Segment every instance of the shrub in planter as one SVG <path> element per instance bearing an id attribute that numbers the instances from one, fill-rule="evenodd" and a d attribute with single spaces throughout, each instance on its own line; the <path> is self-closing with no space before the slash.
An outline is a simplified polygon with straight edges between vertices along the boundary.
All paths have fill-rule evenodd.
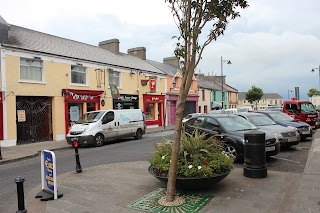
<path id="1" fill-rule="evenodd" d="M 178 157 L 177 178 L 203 178 L 217 176 L 224 174 L 229 173 L 233 167 L 233 163 L 234 159 L 225 154 L 221 143 L 218 139 L 211 137 L 207 139 L 205 134 L 200 134 L 197 130 L 191 135 L 183 131 L 182 130 L 180 148 Z M 152 174 L 155 176 L 167 178 L 169 170 L 172 150 L 172 142 L 166 139 L 165 142 L 157 146 L 154 153 L 154 156 L 148 159 L 151 164 Z"/>

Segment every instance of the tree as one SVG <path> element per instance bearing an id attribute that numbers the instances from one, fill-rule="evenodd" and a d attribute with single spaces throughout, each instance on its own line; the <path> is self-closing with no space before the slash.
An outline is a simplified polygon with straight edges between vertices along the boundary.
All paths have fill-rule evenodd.
<path id="1" fill-rule="evenodd" d="M 176 121 L 170 167 L 168 178 L 166 200 L 168 202 L 174 201 L 175 197 L 178 156 L 180 145 L 181 132 L 183 113 L 188 92 L 190 88 L 195 69 L 200 61 L 203 52 L 206 46 L 223 34 L 229 22 L 234 19 L 240 16 L 238 9 L 239 7 L 243 9 L 249 6 L 246 0 L 216 0 L 212 1 L 204 0 L 165 0 L 172 12 L 180 35 L 176 37 L 177 41 L 174 53 L 179 60 L 181 65 L 182 79 L 182 83 L 180 87 L 176 113 Z M 206 37 L 200 44 L 200 38 L 198 38 L 208 23 L 212 24 Z"/>
<path id="2" fill-rule="evenodd" d="M 311 97 L 315 95 L 320 95 L 320 91 L 319 91 L 315 88 L 311 88 L 307 94 L 309 98 L 310 97 Z"/>
<path id="3" fill-rule="evenodd" d="M 257 104 L 260 99 L 261 101 L 261 99 L 263 95 L 264 94 L 262 89 L 254 86 L 252 86 L 252 88 L 248 90 L 249 91 L 245 94 L 246 96 L 246 100 L 248 100 L 248 102 L 252 104 L 254 101 L 256 105 L 256 111 L 257 109 Z"/>

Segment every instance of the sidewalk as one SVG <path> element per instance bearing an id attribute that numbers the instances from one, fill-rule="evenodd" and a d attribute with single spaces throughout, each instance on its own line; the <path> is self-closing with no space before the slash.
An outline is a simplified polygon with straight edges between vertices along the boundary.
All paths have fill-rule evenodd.
<path id="1" fill-rule="evenodd" d="M 1 151 L 3 159 L 1 160 L 0 161 L 0 165 L 21 160 L 35 157 L 39 155 L 42 149 L 43 150 L 52 150 L 67 149 L 71 149 L 72 147 L 68 144 L 67 144 L 66 140 L 62 140 L 60 141 L 48 141 L 35 143 L 20 145 L 8 147 L 1 147 Z M 146 133 L 147 134 L 164 131 L 171 130 L 175 127 L 171 125 L 166 127 L 147 128 Z"/>
<path id="2" fill-rule="evenodd" d="M 235 169 L 223 180 L 213 188 L 208 190 L 197 191 L 197 193 L 208 194 L 214 195 L 214 198 L 199 212 L 204 213 L 216 212 L 231 213 L 245 212 L 248 213 L 281 213 L 292 213 L 319 212 L 320 190 L 320 168 L 318 165 L 320 161 L 320 131 L 316 131 L 309 154 L 306 166 L 303 174 L 284 172 L 268 171 L 268 177 L 260 179 L 253 179 L 244 177 L 242 173 L 243 169 L 241 165 L 237 164 Z M 150 164 L 146 161 L 140 161 L 138 162 L 132 162 L 108 164 L 84 169 L 82 173 L 70 172 L 58 176 L 58 183 L 59 191 L 65 195 L 62 198 L 54 201 L 42 202 L 37 199 L 27 200 L 26 205 L 28 212 L 67 213 L 75 212 L 98 213 L 114 212 L 127 213 L 140 212 L 125 207 L 145 195 L 159 188 L 166 187 L 162 183 L 148 173 L 147 169 Z M 39 191 L 39 186 L 34 191 L 35 193 Z M 37 146 L 37 150 L 42 149 Z"/>

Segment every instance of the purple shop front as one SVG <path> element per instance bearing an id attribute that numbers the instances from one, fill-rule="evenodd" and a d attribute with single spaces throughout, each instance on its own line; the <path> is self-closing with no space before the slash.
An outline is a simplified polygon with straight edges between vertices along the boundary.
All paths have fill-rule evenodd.
<path id="1" fill-rule="evenodd" d="M 167 111 L 168 121 L 169 125 L 174 125 L 176 121 L 176 107 L 178 99 L 178 94 L 167 94 Z M 183 117 L 191 113 L 196 113 L 198 108 L 198 95 L 188 95 L 186 101 L 184 113 L 183 112 Z"/>

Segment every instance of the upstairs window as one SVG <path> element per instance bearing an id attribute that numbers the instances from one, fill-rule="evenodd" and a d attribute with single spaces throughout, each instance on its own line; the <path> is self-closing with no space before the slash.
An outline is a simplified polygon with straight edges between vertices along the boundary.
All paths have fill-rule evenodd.
<path id="1" fill-rule="evenodd" d="M 109 69 L 108 72 L 109 81 L 109 85 L 112 84 L 116 84 L 118 88 L 119 86 L 120 88 L 120 72 L 114 71 L 113 69 Z"/>
<path id="2" fill-rule="evenodd" d="M 87 81 L 86 78 L 87 80 L 86 68 L 82 66 L 80 66 L 72 65 L 71 68 L 71 83 L 76 84 L 83 84 L 85 85 Z"/>
<path id="3" fill-rule="evenodd" d="M 20 80 L 32 81 L 39 82 L 43 82 L 43 62 L 44 61 L 40 60 L 21 58 L 20 61 Z"/>
<path id="4" fill-rule="evenodd" d="M 205 101 L 205 90 L 202 90 L 202 100 Z"/>

